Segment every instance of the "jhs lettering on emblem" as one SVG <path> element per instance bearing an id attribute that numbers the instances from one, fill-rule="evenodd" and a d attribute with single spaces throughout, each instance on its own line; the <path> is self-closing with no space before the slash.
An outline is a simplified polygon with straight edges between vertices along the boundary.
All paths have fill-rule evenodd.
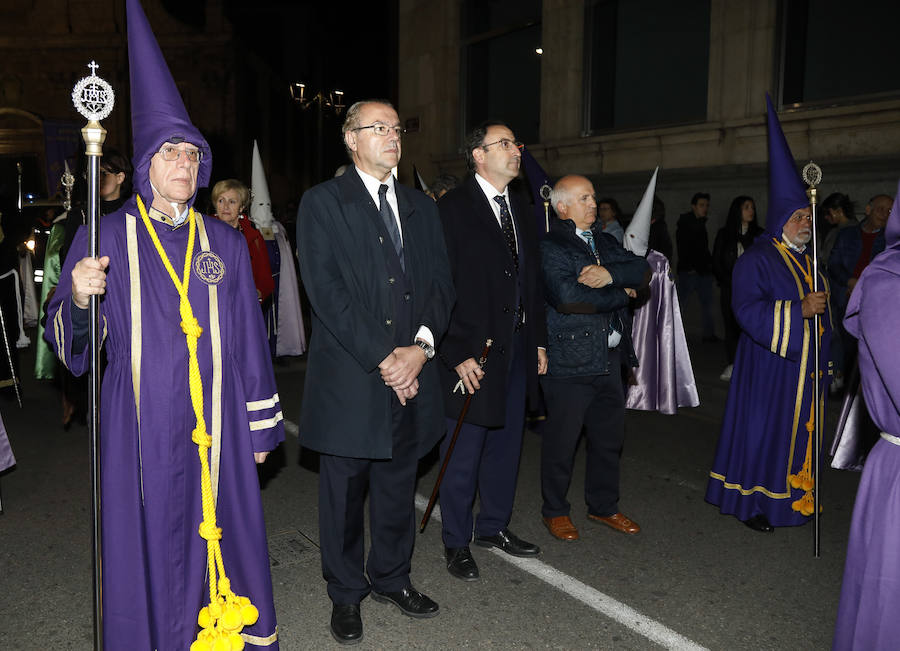
<path id="1" fill-rule="evenodd" d="M 193 263 L 193 269 L 195 274 L 200 280 L 209 285 L 218 285 L 224 278 L 226 271 L 225 263 L 217 254 L 211 251 L 202 251 L 195 255 Z"/>

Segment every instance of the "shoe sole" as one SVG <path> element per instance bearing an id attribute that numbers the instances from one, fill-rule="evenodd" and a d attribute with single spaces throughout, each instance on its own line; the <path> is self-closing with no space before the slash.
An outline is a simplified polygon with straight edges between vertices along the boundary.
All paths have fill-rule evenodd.
<path id="1" fill-rule="evenodd" d="M 453 572 L 448 568 L 448 573 L 453 577 L 466 582 L 472 582 L 480 580 L 480 573 L 473 576 L 464 576 Z"/>
<path id="2" fill-rule="evenodd" d="M 360 635 L 360 637 L 351 639 L 343 639 L 337 636 L 333 629 L 329 624 L 329 631 L 336 642 L 342 645 L 348 646 L 358 644 L 362 641 L 364 635 Z"/>
<path id="3" fill-rule="evenodd" d="M 404 614 L 412 618 L 421 619 L 425 619 L 434 617 L 438 615 L 440 611 L 439 608 L 433 612 L 417 613 L 404 609 L 395 601 L 387 597 L 381 595 L 373 591 L 371 595 L 374 600 L 380 603 L 390 604 L 395 606 Z"/>
<path id="4" fill-rule="evenodd" d="M 641 531 L 640 527 L 635 531 L 624 530 L 613 525 L 603 520 L 598 519 L 591 516 L 587 516 L 589 520 L 598 524 L 601 524 L 626 535 L 635 535 Z"/>
<path id="5" fill-rule="evenodd" d="M 500 546 L 492 542 L 482 541 L 475 539 L 474 543 L 479 546 L 485 548 L 496 548 L 502 552 L 515 557 L 526 558 L 535 557 L 539 555 L 541 551 L 522 553 L 517 553 L 504 549 Z"/>

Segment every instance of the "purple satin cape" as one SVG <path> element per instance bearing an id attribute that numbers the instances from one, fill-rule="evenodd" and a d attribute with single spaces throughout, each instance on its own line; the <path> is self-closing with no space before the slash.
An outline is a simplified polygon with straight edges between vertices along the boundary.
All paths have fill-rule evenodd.
<path id="1" fill-rule="evenodd" d="M 699 398 L 683 327 L 678 297 L 667 259 L 659 252 L 650 249 L 646 258 L 653 272 L 650 284 L 650 300 L 635 311 L 632 332 L 633 343 L 639 365 L 633 372 L 637 384 L 627 387 L 626 408 L 635 410 L 656 411 L 669 415 L 675 414 L 678 407 L 695 407 L 699 405 Z"/>
<path id="2" fill-rule="evenodd" d="M 895 649 L 900 639 L 900 620 L 895 614 L 900 598 L 900 457 L 900 444 L 880 438 L 866 459 L 854 507 L 833 645 L 834 650 Z M 844 323 L 848 332 L 858 338 L 859 363 L 864 400 L 872 420 L 884 432 L 895 437 L 900 436 L 900 348 L 897 344 L 896 325 L 900 316 L 900 305 L 896 299 L 900 290 L 900 248 L 896 244 L 875 258 L 862 274 L 851 296 Z"/>
<path id="3" fill-rule="evenodd" d="M 5 427 L 1 417 L 0 420 L 0 472 L 15 465 L 16 461 L 10 445 Z"/>

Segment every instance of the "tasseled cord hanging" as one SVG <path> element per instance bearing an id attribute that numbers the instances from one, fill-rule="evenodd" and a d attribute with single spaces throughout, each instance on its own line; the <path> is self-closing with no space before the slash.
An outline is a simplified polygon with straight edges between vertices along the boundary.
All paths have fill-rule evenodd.
<path id="1" fill-rule="evenodd" d="M 196 218 L 192 207 L 189 213 L 189 235 L 183 270 L 183 279 L 179 280 L 167 256 L 151 223 L 142 200 L 138 195 L 137 201 L 142 220 L 158 253 L 180 296 L 181 327 L 185 334 L 189 355 L 189 383 L 191 400 L 196 419 L 196 426 L 192 433 L 192 441 L 198 446 L 201 468 L 201 490 L 203 519 L 199 527 L 199 535 L 207 541 L 207 553 L 210 602 L 198 613 L 199 632 L 189 651 L 241 651 L 244 647 L 244 641 L 240 634 L 242 628 L 256 623 L 259 614 L 248 598 L 234 594 L 225 572 L 219 541 L 222 534 L 221 528 L 217 527 L 208 456 L 212 437 L 207 433 L 203 405 L 203 389 L 197 354 L 197 342 L 203 331 L 193 313 L 188 297 L 188 287 L 196 233 Z"/>
<path id="2" fill-rule="evenodd" d="M 792 503 L 792 509 L 799 512 L 805 516 L 810 516 L 815 512 L 813 492 L 814 484 L 811 471 L 812 463 L 812 449 L 815 425 L 815 412 L 814 405 L 811 405 L 810 418 L 805 425 L 808 434 L 805 459 L 801 470 L 796 474 L 789 475 L 789 483 L 793 489 L 802 489 L 804 492 L 803 496 Z"/>

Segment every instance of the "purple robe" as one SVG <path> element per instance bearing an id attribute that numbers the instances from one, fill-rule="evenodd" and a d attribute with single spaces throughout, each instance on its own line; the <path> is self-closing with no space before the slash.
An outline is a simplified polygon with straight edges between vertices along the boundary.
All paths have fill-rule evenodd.
<path id="1" fill-rule="evenodd" d="M 647 258 L 653 273 L 650 283 L 650 299 L 635 311 L 632 332 L 632 338 L 639 365 L 634 371 L 635 384 L 628 386 L 626 400 L 626 408 L 635 410 L 658 411 L 664 414 L 675 414 L 678 407 L 695 407 L 699 405 L 699 398 L 686 341 L 676 289 L 670 271 L 668 260 L 660 252 L 649 250 Z"/>
<path id="2" fill-rule="evenodd" d="M 15 465 L 16 461 L 11 448 L 2 418 L 0 418 L 0 471 L 5 470 Z"/>
<path id="3" fill-rule="evenodd" d="M 854 507 L 833 645 L 834 650 L 868 650 L 897 648 L 900 637 L 900 620 L 896 616 L 896 608 L 900 600 L 900 459 L 900 382 L 900 349 L 897 345 L 896 325 L 900 316 L 897 297 L 900 292 L 900 247 L 895 243 L 874 259 L 861 276 L 851 296 L 844 322 L 847 331 L 858 339 L 858 360 L 864 399 L 872 420 L 887 435 L 880 438 L 866 459 Z"/>
<path id="4" fill-rule="evenodd" d="M 179 298 L 132 200 L 101 221 L 100 254 L 110 256 L 107 291 L 101 303 L 101 324 L 108 361 L 101 392 L 101 462 L 104 638 L 107 649 L 188 649 L 196 634 L 198 610 L 210 599 L 206 577 L 206 543 L 196 531 L 202 519 L 198 451 L 190 436 L 196 422 L 189 395 L 187 346 L 180 327 Z M 225 223 L 199 216 L 188 294 L 195 315 L 204 331 L 198 341 L 198 359 L 203 381 L 205 418 L 213 440 L 210 461 L 225 570 L 235 593 L 250 598 L 261 614 L 257 623 L 242 630 L 248 648 L 278 649 L 278 644 L 264 520 L 253 452 L 272 450 L 283 438 L 282 415 L 244 237 Z M 89 345 L 73 351 L 71 271 L 79 255 L 68 255 L 56 294 L 49 305 L 46 337 L 63 363 L 77 376 L 89 370 Z M 180 278 L 187 244 L 189 225 L 173 228 L 151 209 L 152 224 Z M 86 251 L 86 231 L 81 228 L 70 250 Z"/>
<path id="5" fill-rule="evenodd" d="M 810 518 L 792 509 L 793 502 L 804 496 L 804 490 L 790 487 L 788 476 L 800 472 L 806 457 L 808 436 L 806 424 L 810 417 L 814 390 L 812 379 L 814 364 L 813 319 L 802 318 L 801 300 L 812 289 L 791 258 L 774 244 L 771 235 L 763 234 L 739 259 L 734 269 L 732 306 L 741 329 L 721 431 L 706 493 L 706 500 L 719 507 L 723 514 L 732 514 L 743 521 L 762 513 L 773 526 L 801 525 Z M 825 330 L 820 345 L 821 399 L 823 406 L 827 390 L 827 362 L 831 329 L 829 310 L 819 319 Z M 794 252 L 794 257 L 805 267 L 808 256 Z M 826 281 L 820 273 L 820 289 L 827 291 Z"/>

